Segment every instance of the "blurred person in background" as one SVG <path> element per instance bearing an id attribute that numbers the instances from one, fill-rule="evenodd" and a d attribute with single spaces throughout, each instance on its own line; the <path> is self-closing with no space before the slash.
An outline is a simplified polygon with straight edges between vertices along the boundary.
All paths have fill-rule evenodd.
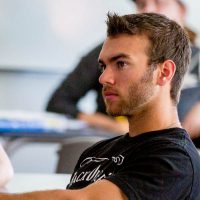
<path id="1" fill-rule="evenodd" d="M 2 190 L 6 184 L 10 181 L 13 176 L 13 168 L 11 163 L 5 151 L 1 145 L 0 143 L 0 189 Z"/>
<path id="2" fill-rule="evenodd" d="M 100 72 L 97 61 L 102 45 L 101 43 L 81 59 L 81 60 L 75 68 L 63 81 L 53 94 L 47 105 L 47 111 L 60 113 L 79 119 L 84 120 L 92 126 L 102 128 L 106 130 L 121 134 L 126 133 L 128 129 L 128 125 L 126 120 L 123 117 L 113 118 L 107 115 L 101 92 L 101 85 L 97 82 Z M 163 14 L 176 21 L 186 29 L 190 38 L 192 50 L 192 60 L 190 68 L 184 82 L 184 88 L 190 88 L 188 89 L 184 89 L 182 93 L 180 103 L 178 108 L 179 116 L 183 126 L 190 134 L 192 138 L 200 136 L 200 124 L 198 119 L 200 119 L 200 97 L 198 85 L 199 81 L 199 50 L 195 45 L 196 33 L 186 26 L 185 22 L 187 14 L 187 4 L 186 0 L 131 0 L 136 4 L 136 13 L 151 12 Z M 79 100 L 90 90 L 96 91 L 97 95 L 96 99 L 97 107 L 96 112 L 91 114 L 84 113 L 79 110 L 77 106 Z"/>

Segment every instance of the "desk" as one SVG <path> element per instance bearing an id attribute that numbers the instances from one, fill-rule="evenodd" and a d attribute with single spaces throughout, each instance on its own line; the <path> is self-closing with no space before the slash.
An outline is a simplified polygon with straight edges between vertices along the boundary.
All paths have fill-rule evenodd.
<path id="1" fill-rule="evenodd" d="M 101 139 L 111 137 L 112 133 L 103 130 L 90 127 L 84 122 L 77 120 L 68 118 L 63 115 L 48 112 L 40 113 L 34 113 L 22 111 L 10 111 L 8 112 L 0 112 L 0 135 L 5 141 L 4 147 L 8 155 L 11 155 L 17 148 L 26 143 L 31 142 L 54 142 L 63 144 L 68 143 L 69 139 L 74 138 L 78 139 L 85 138 L 86 140 L 89 138 L 96 138 Z"/>
<path id="2" fill-rule="evenodd" d="M 15 174 L 13 179 L 10 181 L 6 187 L 6 191 L 10 193 L 17 193 L 33 191 L 40 190 L 59 189 L 65 189 L 67 184 L 69 183 L 71 175 L 67 174 L 42 174 L 24 173 L 19 173 Z"/>
<path id="3" fill-rule="evenodd" d="M 58 143 L 62 145 L 74 142 L 74 140 L 79 141 L 99 141 L 99 140 L 116 136 L 116 134 L 110 132 L 110 133 L 103 130 L 90 127 L 88 127 L 78 130 L 72 130 L 70 129 L 66 130 L 62 133 L 58 132 L 40 132 L 42 133 L 36 132 L 38 133 L 30 132 L 22 132 L 18 131 L 14 132 L 0 132 L 0 137 L 4 139 L 4 148 L 8 155 L 10 156 L 19 148 L 23 145 L 24 145 L 31 142 L 37 142 L 54 143 Z"/>
<path id="4" fill-rule="evenodd" d="M 65 156 L 60 156 L 58 164 L 57 172 L 62 173 L 71 173 L 78 158 L 80 154 L 84 149 L 98 141 L 110 137 L 115 136 L 115 133 L 107 132 L 101 129 L 93 128 L 89 126 L 82 121 L 73 119 L 69 119 L 63 116 L 57 114 L 47 113 L 42 114 L 20 113 L 22 112 L 16 113 L 8 112 L 10 113 L 4 113 L 0 115 L 0 137 L 2 137 L 4 142 L 3 146 L 9 157 L 11 157 L 15 153 L 17 149 L 29 143 L 37 142 L 48 143 L 58 143 L 62 146 L 69 146 L 65 152 Z M 68 172 L 63 170 L 68 169 Z M 62 166 L 64 169 L 60 170 Z M 76 149 L 73 148 L 75 145 Z"/>
<path id="5" fill-rule="evenodd" d="M 3 139 L 3 144 L 4 148 L 8 155 L 11 159 L 18 150 L 31 143 L 55 143 L 60 145 L 60 150 L 58 156 L 58 161 L 56 167 L 56 172 L 61 173 L 72 173 L 75 165 L 81 153 L 88 147 L 92 145 L 100 140 L 105 139 L 112 136 L 107 134 L 107 137 L 103 131 L 94 129 L 89 127 L 81 130 L 68 130 L 64 133 L 48 133 L 40 133 L 42 134 L 36 133 L 37 134 L 32 133 L 18 132 L 0 133 Z"/>

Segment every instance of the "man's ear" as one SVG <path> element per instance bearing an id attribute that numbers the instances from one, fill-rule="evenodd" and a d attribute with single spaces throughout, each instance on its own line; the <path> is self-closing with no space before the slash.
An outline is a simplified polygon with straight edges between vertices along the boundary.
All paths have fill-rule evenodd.
<path id="1" fill-rule="evenodd" d="M 158 64 L 158 69 L 157 84 L 161 86 L 165 85 L 168 82 L 170 82 L 174 75 L 176 70 L 176 66 L 174 62 L 171 60 L 167 60 L 162 63 Z"/>

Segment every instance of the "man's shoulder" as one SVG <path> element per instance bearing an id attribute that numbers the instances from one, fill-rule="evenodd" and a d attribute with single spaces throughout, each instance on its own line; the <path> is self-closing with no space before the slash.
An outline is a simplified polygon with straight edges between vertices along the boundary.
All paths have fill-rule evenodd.
<path id="1" fill-rule="evenodd" d="M 87 152 L 92 151 L 93 153 L 96 149 L 98 150 L 100 148 L 105 146 L 106 145 L 110 145 L 116 143 L 118 141 L 119 141 L 123 140 L 124 136 L 125 135 L 121 135 L 119 136 L 113 137 L 101 140 L 90 147 L 85 151 Z"/>

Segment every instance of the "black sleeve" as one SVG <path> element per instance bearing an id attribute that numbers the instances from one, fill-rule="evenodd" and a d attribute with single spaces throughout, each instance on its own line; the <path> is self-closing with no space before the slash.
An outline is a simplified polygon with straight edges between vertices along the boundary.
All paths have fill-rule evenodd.
<path id="1" fill-rule="evenodd" d="M 47 107 L 47 111 L 55 112 L 64 114 L 69 115 L 73 117 L 76 117 L 78 113 L 77 104 L 80 98 L 81 98 L 90 90 L 95 90 L 97 91 L 99 87 L 98 78 L 100 74 L 100 71 L 98 65 L 98 58 L 102 45 L 103 44 L 101 44 L 84 57 L 81 60 L 72 73 L 69 74 L 63 81 L 53 94 L 48 103 Z"/>

